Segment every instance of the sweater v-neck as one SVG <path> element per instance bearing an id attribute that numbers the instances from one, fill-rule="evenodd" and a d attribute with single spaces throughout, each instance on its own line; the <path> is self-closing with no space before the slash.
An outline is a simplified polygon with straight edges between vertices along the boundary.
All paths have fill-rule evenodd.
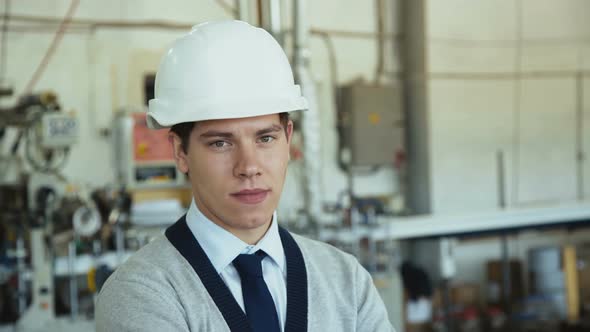
<path id="1" fill-rule="evenodd" d="M 221 313 L 232 332 L 238 332 L 252 331 L 245 314 L 215 269 L 199 243 L 192 234 L 186 222 L 186 216 L 182 216 L 178 221 L 166 230 L 165 235 L 171 243 L 187 261 L 198 276 Z M 307 281 L 307 276 L 305 264 L 301 251 L 290 233 L 284 228 L 279 226 L 279 233 L 285 254 L 287 267 L 287 312 L 284 330 L 286 332 L 307 331 L 308 306 Z"/>

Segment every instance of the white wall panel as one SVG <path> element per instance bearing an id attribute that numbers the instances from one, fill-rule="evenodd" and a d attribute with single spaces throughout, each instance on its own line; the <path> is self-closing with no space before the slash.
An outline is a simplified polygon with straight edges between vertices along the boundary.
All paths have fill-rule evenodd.
<path id="1" fill-rule="evenodd" d="M 340 29 L 352 31 L 367 32 L 374 32 L 376 27 L 374 2 L 367 2 L 351 0 L 343 0 L 337 1 L 331 0 L 329 1 L 317 1 L 313 2 L 309 1 L 306 2 L 309 8 L 308 12 L 310 16 L 308 18 L 314 27 L 325 29 Z"/>
<path id="2" fill-rule="evenodd" d="M 429 87 L 429 110 L 432 132 L 432 156 L 436 162 L 432 166 L 432 199 L 436 211 L 461 211 L 461 202 L 456 194 L 444 192 L 456 182 L 457 174 L 448 170 L 465 170 L 464 165 L 471 165 L 470 169 L 485 169 L 494 157 L 485 157 L 490 148 L 480 148 L 473 142 L 480 142 L 474 133 L 485 133 L 480 123 L 469 129 L 457 128 L 455 123 L 468 118 L 474 96 L 484 97 L 476 92 L 478 86 L 498 80 L 495 75 L 500 75 L 510 93 L 486 99 L 489 108 L 504 104 L 504 120 L 519 126 L 518 141 L 508 132 L 507 150 L 519 152 L 517 160 L 509 153 L 506 163 L 510 181 L 508 191 L 509 201 L 513 204 L 530 204 L 556 200 L 565 201 L 576 199 L 575 123 L 576 101 L 575 75 L 577 71 L 590 69 L 590 47 L 586 44 L 590 33 L 590 23 L 585 17 L 590 10 L 590 2 L 581 0 L 561 1 L 552 0 L 480 1 L 455 0 L 449 1 L 430 0 L 427 7 L 429 36 L 427 40 Z M 485 198 L 466 198 L 462 205 L 484 207 L 483 202 L 496 195 L 494 186 L 479 184 L 492 191 L 484 193 Z M 477 183 L 478 173 L 467 169 L 462 174 L 466 180 L 456 187 L 473 194 L 469 186 L 462 183 Z M 516 78 L 520 73 L 524 77 L 519 102 L 514 91 L 518 82 Z M 520 114 L 517 121 L 512 112 L 515 103 L 519 103 Z M 449 83 L 448 77 L 465 78 L 461 83 Z M 486 122 L 497 123 L 499 115 L 491 115 Z M 449 87 L 460 84 L 463 88 Z M 547 75 L 559 75 L 552 78 Z"/>
<path id="3" fill-rule="evenodd" d="M 480 0 L 476 1 L 468 0 L 429 0 L 427 6 L 427 21 L 428 37 L 433 38 L 439 37 L 484 40 L 510 40 L 514 39 L 515 33 L 515 0 Z"/>
<path id="4" fill-rule="evenodd" d="M 529 44 L 521 50 L 521 70 L 525 72 L 537 72 L 541 71 L 562 72 L 567 72 L 566 74 L 573 76 L 573 72 L 580 69 L 582 60 L 582 48 L 578 45 L 574 43 L 567 43 L 563 44 L 548 45 L 544 44 L 540 45 Z"/>
<path id="5" fill-rule="evenodd" d="M 580 69 L 588 71 L 590 70 L 590 44 L 587 43 L 583 45 L 580 45 L 580 53 L 581 51 L 580 60 Z"/>
<path id="6" fill-rule="evenodd" d="M 590 2 L 583 0 L 517 0 L 522 2 L 522 12 L 523 12 L 522 25 L 523 39 L 545 39 L 545 42 L 559 42 L 560 39 L 570 39 L 582 37 L 587 37 L 590 30 L 590 23 L 588 19 L 588 12 L 590 12 Z"/>
<path id="7" fill-rule="evenodd" d="M 438 213 L 453 212 L 457 213 L 496 209 L 498 205 L 498 180 L 497 151 L 503 151 L 507 166 L 509 166 L 512 159 L 513 108 L 512 104 L 513 88 L 511 82 L 503 80 L 490 81 L 435 80 L 430 83 L 430 114 L 432 134 L 431 141 L 432 164 L 433 212 Z M 510 168 L 507 167 L 506 181 L 507 187 L 510 188 Z M 510 194 L 508 189 L 504 193 Z"/>
<path id="8" fill-rule="evenodd" d="M 514 71 L 515 55 L 515 49 L 512 47 L 500 47 L 493 45 L 481 45 L 477 46 L 471 43 L 452 43 L 434 40 L 429 43 L 429 55 L 428 59 L 431 73 L 436 79 L 436 75 L 440 73 L 450 74 L 465 73 L 503 73 Z"/>
<path id="9" fill-rule="evenodd" d="M 462 0 L 440 1 L 430 0 L 427 7 L 427 18 L 428 63 L 430 72 L 502 72 L 511 71 L 514 67 L 514 46 L 513 42 L 516 38 L 514 1 L 504 0 L 497 1 L 491 0 L 476 1 Z"/>
<path id="10" fill-rule="evenodd" d="M 576 137 L 575 133 L 576 123 L 576 88 L 574 79 L 531 79 L 522 81 L 522 88 L 519 133 L 518 172 L 518 193 L 517 202 L 523 204 L 572 200 L 576 198 L 576 166 L 575 155 Z"/>

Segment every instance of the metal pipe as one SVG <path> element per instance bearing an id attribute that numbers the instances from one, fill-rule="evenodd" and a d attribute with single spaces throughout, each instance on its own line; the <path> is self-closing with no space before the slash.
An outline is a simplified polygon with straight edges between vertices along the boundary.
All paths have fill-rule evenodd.
<path id="1" fill-rule="evenodd" d="M 518 72 L 514 71 L 510 72 L 471 72 L 467 73 L 451 72 L 433 72 L 422 75 L 414 75 L 410 78 L 433 79 L 447 79 L 470 80 L 506 80 L 529 79 L 567 78 L 571 78 L 580 75 L 584 77 L 590 77 L 590 71 L 586 70 L 546 70 L 542 71 L 522 71 Z"/>
<path id="2" fill-rule="evenodd" d="M 88 29 L 92 30 L 108 28 L 135 29 L 147 29 L 149 28 L 171 30 L 189 30 L 195 23 L 177 22 L 173 21 L 157 20 L 128 21 L 118 20 L 101 20 L 79 19 L 71 19 L 68 31 L 78 31 L 82 29 Z M 14 27 L 14 21 L 19 25 L 15 26 L 31 29 L 35 26 L 18 24 L 18 22 L 41 24 L 46 26 L 39 26 L 48 30 L 54 25 L 58 25 L 63 19 L 59 18 L 46 16 L 26 15 L 11 15 L 11 24 L 8 28 Z M 362 39 L 374 39 L 379 36 L 376 32 L 310 28 L 308 32 L 312 35 L 330 35 L 336 37 Z M 249 21 L 251 15 L 250 2 L 237 0 L 236 3 L 236 14 L 238 18 L 245 21 Z M 384 33 L 382 38 L 391 38 L 400 39 L 402 35 L 389 33 Z M 266 0 L 277 4 L 272 7 L 280 7 L 280 2 L 275 0 Z M 270 14 L 276 18 L 278 9 L 274 8 Z M 293 31 L 285 30 L 286 34 Z M 278 18 L 280 24 L 280 14 Z"/>
<path id="3" fill-rule="evenodd" d="M 511 284 L 510 275 L 511 275 L 509 258 L 508 239 L 507 234 L 503 233 L 501 237 L 502 268 L 502 288 L 503 292 L 502 297 L 504 310 L 508 313 L 510 308 L 509 308 L 511 289 Z M 500 209 L 506 209 L 505 186 L 505 164 L 503 151 L 498 151 L 497 154 L 498 187 L 498 204 Z"/>
<path id="4" fill-rule="evenodd" d="M 124 232 L 122 224 L 124 222 L 127 220 L 128 215 L 119 208 L 114 208 L 110 213 L 108 218 L 108 222 L 114 229 L 115 242 L 115 246 L 117 257 L 117 264 L 121 264 L 123 261 L 124 247 L 125 243 Z"/>
<path id="5" fill-rule="evenodd" d="M 181 22 L 162 20 L 143 20 L 139 21 L 72 19 L 68 32 L 78 32 L 82 29 L 97 28 L 129 28 L 133 29 L 150 28 L 173 30 L 188 30 L 196 23 Z M 485 40 L 479 39 L 457 38 L 430 36 L 427 41 L 434 43 L 445 44 L 460 47 L 503 47 L 510 48 L 517 47 L 518 41 L 510 39 L 491 39 Z M 47 32 L 54 33 L 52 25 L 58 25 L 63 19 L 49 16 L 29 15 L 10 15 L 11 24 L 8 29 L 14 28 L 14 23 L 18 23 L 17 28 L 23 28 L 34 29 L 34 27 L 18 24 L 20 22 L 42 24 L 46 26 L 39 26 L 39 32 Z M 321 29 L 311 27 L 309 31 L 311 35 L 329 35 L 335 37 L 359 39 L 374 39 L 379 37 L 379 33 L 371 31 L 356 31 L 336 29 Z M 590 37 L 581 38 L 522 38 L 520 42 L 533 45 L 556 44 L 589 43 Z M 240 19 L 248 21 L 248 18 L 243 16 L 250 5 L 248 1 L 236 0 L 236 8 L 232 8 L 228 5 L 224 10 Z M 403 34 L 386 32 L 380 36 L 400 43 L 404 37 Z M 290 30 L 285 30 L 284 33 L 290 33 Z"/>
<path id="6" fill-rule="evenodd" d="M 497 169 L 498 175 L 497 179 L 498 183 L 498 204 L 500 209 L 506 209 L 506 199 L 505 190 L 506 186 L 505 179 L 505 164 L 504 155 L 503 151 L 497 151 Z"/>
<path id="7" fill-rule="evenodd" d="M 260 16 L 261 27 L 269 32 L 278 41 L 280 45 L 284 46 L 284 34 L 282 30 L 281 21 L 281 12 L 280 7 L 281 3 L 277 0 L 262 0 L 260 3 L 261 18 Z"/>
<path id="8" fill-rule="evenodd" d="M 92 30 L 100 28 L 153 28 L 173 30 L 188 30 L 195 24 L 191 23 L 178 22 L 161 20 L 124 21 L 122 20 L 101 20 L 79 19 L 72 19 L 70 22 L 70 28 L 77 29 L 84 28 Z M 52 25 L 59 25 L 64 19 L 60 18 L 45 16 L 21 15 L 11 15 L 10 20 L 13 22 L 19 22 L 38 23 Z"/>
<path id="9" fill-rule="evenodd" d="M 444 320 L 446 331 L 451 332 L 455 331 L 454 326 L 454 320 L 452 315 L 452 311 L 451 309 L 453 304 L 451 298 L 452 298 L 451 291 L 451 279 L 444 279 L 441 281 L 442 295 L 443 308 L 444 316 Z"/>
<path id="10" fill-rule="evenodd" d="M 512 173 L 512 195 L 511 197 L 512 205 L 516 205 L 519 203 L 520 185 L 520 165 L 521 139 L 520 135 L 521 125 L 521 112 L 522 90 L 522 78 L 521 74 L 522 68 L 522 55 L 523 23 L 523 7 L 522 0 L 515 0 L 515 6 L 516 46 L 514 54 L 514 67 L 513 71 L 516 75 L 513 84 L 514 97 L 512 101 L 513 120 L 512 143 L 513 148 Z"/>
<path id="11" fill-rule="evenodd" d="M 369 271 L 375 274 L 378 270 L 378 266 L 377 257 L 378 253 L 377 246 L 377 240 L 370 237 L 367 237 L 368 244 L 368 263 Z"/>
<path id="12" fill-rule="evenodd" d="M 301 85 L 303 95 L 308 99 L 308 108 L 307 112 L 302 112 L 302 127 L 304 154 L 304 165 L 305 171 L 303 183 L 304 191 L 304 204 L 308 219 L 313 224 L 317 222 L 321 217 L 322 212 L 321 201 L 321 175 L 320 130 L 315 83 L 309 70 L 310 54 L 308 47 L 310 34 L 309 31 L 309 24 L 306 19 L 306 1 L 302 0 L 295 0 L 294 5 L 294 55 L 293 59 L 295 76 L 296 81 Z"/>
<path id="13" fill-rule="evenodd" d="M 577 183 L 577 196 L 578 200 L 583 200 L 585 195 L 584 188 L 584 165 L 585 161 L 584 146 L 584 76 L 579 72 L 576 78 L 576 93 L 577 97 L 576 124 L 576 161 Z"/>
<path id="14" fill-rule="evenodd" d="M 17 272 L 18 284 L 17 288 L 18 304 L 18 311 L 19 317 L 25 312 L 26 308 L 26 293 L 27 291 L 25 275 L 26 270 L 25 259 L 26 256 L 25 249 L 23 233 L 22 229 L 18 231 L 16 242 L 16 250 Z"/>
<path id="15" fill-rule="evenodd" d="M 508 238 L 508 233 L 503 233 L 501 237 L 502 268 L 502 302 L 505 313 L 510 314 L 511 310 L 510 306 L 511 288 L 511 269 L 509 257 Z"/>
<path id="16" fill-rule="evenodd" d="M 77 276 L 75 268 L 76 258 L 76 245 L 75 241 L 71 241 L 68 245 L 68 257 L 69 279 L 69 286 L 70 308 L 70 316 L 73 321 L 77 319 L 78 309 L 78 293 Z"/>
<path id="17" fill-rule="evenodd" d="M 236 15 L 237 19 L 248 22 L 253 25 L 258 25 L 258 5 L 257 1 L 249 0 L 234 0 L 236 11 Z"/>
<path id="18" fill-rule="evenodd" d="M 124 246 L 124 233 L 122 227 L 120 223 L 115 224 L 115 244 L 116 248 L 117 262 L 118 264 L 122 264 L 123 262 Z"/>
<path id="19" fill-rule="evenodd" d="M 348 38 L 355 39 L 374 39 L 379 37 L 379 34 L 374 32 L 356 31 L 344 30 L 326 29 L 310 28 L 310 34 L 314 36 L 319 35 L 328 35 L 334 37 Z M 402 38 L 402 34 L 392 33 L 384 33 L 380 36 L 384 39 L 388 39 L 400 42 Z"/>
<path id="20" fill-rule="evenodd" d="M 294 67 L 305 65 L 309 60 L 308 40 L 310 32 L 310 28 L 306 19 L 306 12 L 307 8 L 305 0 L 295 0 L 293 14 L 294 14 L 293 25 L 294 58 Z"/>
<path id="21" fill-rule="evenodd" d="M 228 14 L 235 18 L 237 17 L 238 13 L 238 9 L 226 3 L 225 1 L 221 0 L 216 0 L 216 3 Z"/>
<path id="22" fill-rule="evenodd" d="M 448 331 L 455 331 L 455 327 L 456 323 L 452 314 L 451 307 L 452 309 L 451 284 L 452 280 L 456 273 L 454 250 L 454 239 L 449 237 L 444 237 L 438 240 L 438 244 L 440 253 L 440 272 L 442 279 L 442 283 L 444 291 L 445 319 L 445 323 Z"/>
<path id="23" fill-rule="evenodd" d="M 6 29 L 6 32 L 15 33 L 28 33 L 49 34 L 53 34 L 55 33 L 53 25 L 21 25 L 17 26 L 12 26 Z M 84 34 L 84 35 L 89 33 L 88 29 L 71 29 L 71 28 L 66 31 L 67 34 Z"/>
<path id="24" fill-rule="evenodd" d="M 375 11 L 377 26 L 377 63 L 375 71 L 374 83 L 379 84 L 382 77 L 384 73 L 384 67 L 385 49 L 384 44 L 385 40 L 384 36 L 385 26 L 384 18 L 383 18 L 385 10 L 384 9 L 385 5 L 383 0 L 375 0 Z"/>

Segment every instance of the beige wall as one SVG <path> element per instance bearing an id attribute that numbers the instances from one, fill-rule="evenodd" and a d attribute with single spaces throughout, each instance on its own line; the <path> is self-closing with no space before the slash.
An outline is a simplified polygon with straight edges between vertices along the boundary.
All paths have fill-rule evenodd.
<path id="1" fill-rule="evenodd" d="M 71 182 L 93 186 L 114 182 L 114 177 L 111 162 L 111 142 L 98 134 L 101 129 L 108 128 L 114 111 L 123 107 L 140 108 L 143 100 L 142 81 L 144 73 L 156 70 L 160 57 L 168 45 L 186 30 L 101 28 L 94 31 L 86 29 L 71 29 L 64 37 L 42 78 L 37 85 L 37 90 L 50 89 L 58 92 L 63 107 L 76 110 L 80 118 L 82 134 L 80 141 L 73 149 L 64 172 Z M 373 2 L 329 0 L 308 3 L 308 18 L 313 29 L 365 32 L 370 36 L 361 38 L 337 37 L 332 39 L 337 54 L 339 83 L 361 78 L 373 80 L 376 61 L 376 41 L 369 35 L 375 31 Z M 102 1 L 81 1 L 74 19 L 130 21 L 154 20 L 193 24 L 211 20 L 232 18 L 214 1 L 190 1 L 176 0 L 165 2 L 154 0 L 130 1 L 106 0 Z M 315 35 L 310 39 L 311 65 L 318 84 L 322 137 L 321 158 L 323 162 L 323 196 L 326 201 L 335 201 L 338 193 L 346 188 L 346 178 L 338 168 L 335 159 L 337 147 L 334 110 L 327 49 L 322 39 Z M 52 29 L 44 32 L 25 32 L 13 31 L 8 33 L 8 78 L 14 85 L 17 92 L 22 91 L 53 37 Z M 54 0 L 42 1 L 12 1 L 11 12 L 16 15 L 63 17 L 69 5 L 69 1 Z M 358 176 L 355 187 L 359 194 L 391 194 L 397 190 L 395 173 L 389 169 L 384 169 L 372 176 Z M 300 206 L 300 165 L 294 161 L 280 209 L 288 215 Z M 291 29 L 291 1 L 282 2 L 284 28 Z M 397 69 L 397 62 L 389 43 L 387 43 L 385 65 L 388 70 Z M 392 2 L 387 1 L 389 10 L 393 13 Z M 391 20 L 386 24 L 392 29 Z"/>
<path id="2" fill-rule="evenodd" d="M 582 183 L 588 199 L 590 160 L 582 163 L 585 175 L 582 179 L 576 170 L 580 165 L 577 159 L 578 142 L 576 135 L 578 123 L 582 123 L 583 150 L 587 156 L 590 152 L 588 145 L 588 91 L 590 60 L 590 24 L 586 16 L 590 9 L 590 2 L 579 0 L 558 1 L 554 0 L 533 1 L 527 0 L 484 0 L 478 1 L 456 0 L 447 1 L 429 0 L 427 8 L 427 37 L 431 126 L 432 163 L 431 168 L 433 207 L 434 212 L 462 212 L 497 208 L 498 195 L 496 153 L 503 150 L 506 163 L 506 185 L 505 192 L 509 206 L 537 205 L 578 200 L 578 185 Z M 579 92 L 577 85 L 577 74 L 585 74 L 584 90 Z M 578 104 L 583 98 L 585 119 L 580 118 Z M 447 192 L 451 186 L 455 194 Z"/>

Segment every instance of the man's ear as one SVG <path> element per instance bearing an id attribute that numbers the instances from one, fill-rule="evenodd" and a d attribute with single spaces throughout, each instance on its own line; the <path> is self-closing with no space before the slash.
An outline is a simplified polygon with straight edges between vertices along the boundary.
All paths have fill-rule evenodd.
<path id="1" fill-rule="evenodd" d="M 288 152 L 288 160 L 292 159 L 291 158 L 290 148 L 292 139 L 294 125 L 292 120 L 289 120 L 287 124 L 286 131 L 287 138 Z"/>
<path id="2" fill-rule="evenodd" d="M 287 124 L 286 130 L 287 140 L 288 144 L 290 145 L 292 137 L 294 126 L 293 121 L 291 120 L 289 120 Z"/>
<path id="3" fill-rule="evenodd" d="M 189 166 L 188 157 L 183 148 L 181 139 L 176 133 L 170 132 L 168 135 L 168 141 L 172 146 L 173 150 L 173 154 L 176 165 L 179 171 L 185 174 L 187 174 L 189 170 Z"/>

